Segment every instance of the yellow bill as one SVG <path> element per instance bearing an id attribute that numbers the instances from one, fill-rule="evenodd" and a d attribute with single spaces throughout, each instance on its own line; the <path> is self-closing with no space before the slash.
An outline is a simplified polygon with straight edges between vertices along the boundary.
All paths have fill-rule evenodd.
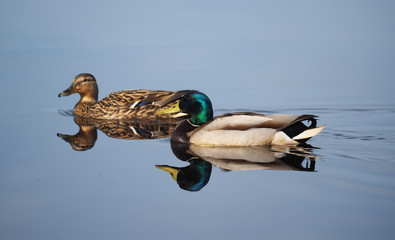
<path id="1" fill-rule="evenodd" d="M 159 169 L 163 170 L 169 173 L 176 182 L 177 180 L 177 178 L 179 170 L 178 168 L 174 168 L 166 165 L 156 165 L 155 167 Z"/>
<path id="2" fill-rule="evenodd" d="M 179 103 L 178 103 L 173 106 L 162 110 L 157 113 L 159 114 L 165 114 L 180 113 L 181 111 L 179 107 Z"/>

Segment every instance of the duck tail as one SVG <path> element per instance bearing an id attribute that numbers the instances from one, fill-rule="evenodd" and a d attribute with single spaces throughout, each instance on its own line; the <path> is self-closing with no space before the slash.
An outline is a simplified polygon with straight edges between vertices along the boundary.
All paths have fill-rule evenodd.
<path id="1" fill-rule="evenodd" d="M 304 142 L 302 141 L 307 140 L 316 135 L 320 133 L 326 126 L 320 126 L 322 127 L 311 128 L 304 131 L 297 135 L 292 138 L 294 140 Z"/>
<path id="2" fill-rule="evenodd" d="M 303 143 L 310 139 L 312 137 L 320 133 L 325 126 L 317 127 L 317 122 L 316 117 L 318 116 L 312 115 L 301 115 L 298 117 L 293 121 L 288 124 L 285 128 L 281 129 L 282 131 L 292 139 L 301 143 Z M 309 122 L 311 124 L 306 124 Z"/>

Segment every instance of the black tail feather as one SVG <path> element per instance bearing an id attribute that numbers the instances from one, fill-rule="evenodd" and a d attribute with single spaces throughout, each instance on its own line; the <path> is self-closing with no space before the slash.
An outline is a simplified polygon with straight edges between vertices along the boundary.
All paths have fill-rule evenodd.
<path id="1" fill-rule="evenodd" d="M 317 120 L 313 117 L 310 118 L 295 122 L 292 124 L 281 130 L 285 133 L 285 134 L 291 138 L 292 138 L 298 135 L 304 131 L 308 129 L 315 128 L 317 125 Z M 307 121 L 311 123 L 309 125 L 305 125 L 303 122 L 303 121 Z M 300 139 L 302 140 L 297 140 L 300 142 L 305 142 L 309 139 Z"/>

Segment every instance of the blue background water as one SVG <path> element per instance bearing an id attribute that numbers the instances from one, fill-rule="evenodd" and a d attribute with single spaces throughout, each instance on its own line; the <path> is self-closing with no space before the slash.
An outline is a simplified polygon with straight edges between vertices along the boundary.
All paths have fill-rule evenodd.
<path id="1" fill-rule="evenodd" d="M 66 1 L 5 1 L 0 2 L 0 46 L 1 112 L 0 223 L 0 239 L 131 239 L 176 238 L 279 239 L 289 238 L 300 239 L 391 239 L 394 234 L 395 203 L 395 105 L 394 84 L 395 66 L 395 4 L 391 1 L 266 1 L 144 1 Z M 60 114 L 58 110 L 71 110 L 79 97 L 57 98 L 58 93 L 68 87 L 75 75 L 82 72 L 90 72 L 97 77 L 101 98 L 113 91 L 132 88 L 163 89 L 198 89 L 210 96 L 217 114 L 241 110 L 274 113 L 312 113 L 320 116 L 320 123 L 329 126 L 309 143 L 320 148 L 313 152 L 321 157 L 316 164 L 316 172 L 255 170 L 225 172 L 213 166 L 210 182 L 200 191 L 194 193 L 181 190 L 168 174 L 155 168 L 156 163 L 183 167 L 188 164 L 175 159 L 167 139 L 134 141 L 109 138 L 99 131 L 96 145 L 86 152 L 77 152 L 56 136 L 57 132 L 72 134 L 79 130 L 72 117 Z"/>

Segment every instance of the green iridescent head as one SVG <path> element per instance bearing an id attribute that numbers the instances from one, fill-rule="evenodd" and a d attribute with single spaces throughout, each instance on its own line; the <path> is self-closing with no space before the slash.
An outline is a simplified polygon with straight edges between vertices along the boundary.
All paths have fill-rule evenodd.
<path id="1" fill-rule="evenodd" d="M 179 106 L 179 107 L 181 111 L 190 115 L 190 119 L 189 119 L 191 123 L 197 125 L 201 125 L 209 121 L 213 118 L 213 111 L 211 102 L 209 98 L 204 94 L 200 92 L 196 92 L 187 95 L 180 99 Z"/>
<path id="2" fill-rule="evenodd" d="M 158 114 L 164 114 L 177 113 L 181 112 L 186 113 L 190 116 L 189 120 L 192 124 L 197 125 L 201 125 L 213 119 L 213 111 L 211 102 L 209 98 L 204 94 L 200 92 L 193 92 L 182 97 L 177 104 L 169 108 L 161 110 Z"/>

